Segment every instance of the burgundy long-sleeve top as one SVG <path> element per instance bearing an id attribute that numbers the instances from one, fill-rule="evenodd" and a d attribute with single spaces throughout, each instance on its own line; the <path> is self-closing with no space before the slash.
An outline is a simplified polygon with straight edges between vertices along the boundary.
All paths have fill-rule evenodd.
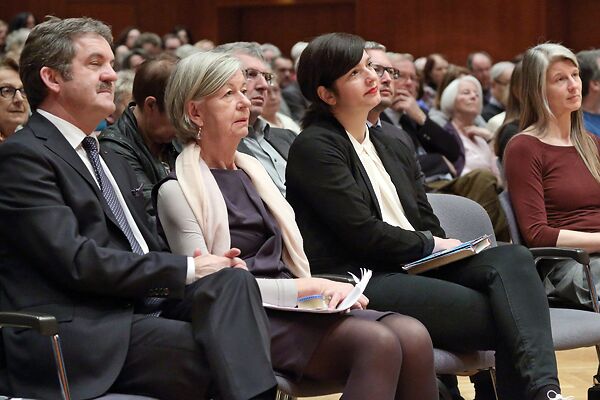
<path id="1" fill-rule="evenodd" d="M 513 207 L 525 245 L 533 247 L 546 246 L 555 246 L 561 229 L 588 232 L 600 231 L 600 183 L 596 181 L 573 146 L 558 146 L 547 144 L 530 135 L 521 134 L 512 138 L 506 149 L 504 162 L 506 179 Z"/>

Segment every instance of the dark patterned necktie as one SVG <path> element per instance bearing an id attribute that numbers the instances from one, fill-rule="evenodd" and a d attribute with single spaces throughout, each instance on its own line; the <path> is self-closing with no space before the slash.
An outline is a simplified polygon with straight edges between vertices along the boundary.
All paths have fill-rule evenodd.
<path id="1" fill-rule="evenodd" d="M 96 140 L 92 137 L 87 136 L 82 142 L 82 146 L 87 153 L 92 165 L 102 193 L 111 211 L 115 217 L 121 230 L 125 235 L 130 244 L 131 248 L 133 252 L 140 255 L 144 254 L 140 245 L 136 239 L 130 226 L 126 219 L 123 209 L 111 184 L 101 165 Z M 160 311 L 159 306 L 165 300 L 162 298 L 148 297 L 143 300 L 144 306 L 143 313 L 155 316 L 160 316 Z"/>
<path id="2" fill-rule="evenodd" d="M 82 146 L 86 151 L 91 162 L 102 193 L 110 209 L 117 221 L 120 228 L 125 235 L 130 244 L 132 251 L 137 254 L 144 254 L 142 249 L 135 237 L 119 201 L 113 187 L 107 177 L 101 165 L 96 140 L 92 137 L 87 136 L 82 142 Z"/>

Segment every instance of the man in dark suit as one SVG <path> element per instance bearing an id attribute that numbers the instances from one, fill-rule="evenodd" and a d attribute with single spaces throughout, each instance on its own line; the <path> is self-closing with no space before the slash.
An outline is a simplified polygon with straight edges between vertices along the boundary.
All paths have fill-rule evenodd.
<path id="1" fill-rule="evenodd" d="M 242 69 L 247 79 L 247 96 L 251 102 L 248 135 L 238 144 L 238 151 L 251 155 L 260 161 L 279 190 L 285 197 L 285 171 L 289 149 L 296 136 L 295 132 L 285 129 L 273 128 L 265 121 L 258 118 L 262 113 L 267 94 L 268 87 L 275 78 L 274 74 L 268 71 L 259 46 L 255 43 L 243 42 L 235 42 L 219 46 L 216 50 L 229 53 L 239 59 L 242 65 Z"/>
<path id="2" fill-rule="evenodd" d="M 98 150 L 97 140 L 91 133 L 99 121 L 114 110 L 113 97 L 114 70 L 110 28 L 98 21 L 86 18 L 59 19 L 53 17 L 33 29 L 21 56 L 21 78 L 34 113 L 25 128 L 0 146 L 0 292 L 0 303 L 3 310 L 37 311 L 54 315 L 58 321 L 73 399 L 94 398 L 108 391 L 141 394 L 163 399 L 199 399 L 215 389 L 225 399 L 273 398 L 275 380 L 271 369 L 268 328 L 257 285 L 233 249 L 222 256 L 198 254 L 193 258 L 161 252 L 153 230 L 146 222 L 143 197 L 133 195 L 138 181 L 123 159 L 104 149 Z M 3 394 L 36 398 L 56 398 L 60 396 L 49 343 L 33 331 L 2 329 L 7 379 L 0 388 Z M 206 268 L 223 269 L 198 280 Z M 162 313 L 163 318 L 137 312 L 142 309 L 155 314 Z"/>

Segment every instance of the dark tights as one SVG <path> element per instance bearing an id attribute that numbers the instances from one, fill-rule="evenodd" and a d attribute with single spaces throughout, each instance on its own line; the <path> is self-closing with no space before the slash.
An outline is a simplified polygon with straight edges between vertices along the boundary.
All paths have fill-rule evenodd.
<path id="1" fill-rule="evenodd" d="M 343 400 L 362 399 L 412 399 L 435 400 L 438 396 L 434 372 L 432 344 L 428 332 L 422 324 L 413 318 L 392 313 L 377 322 L 356 318 L 346 318 L 332 329 L 328 335 L 324 336 L 310 361 L 304 375 L 314 380 L 345 381 Z"/>

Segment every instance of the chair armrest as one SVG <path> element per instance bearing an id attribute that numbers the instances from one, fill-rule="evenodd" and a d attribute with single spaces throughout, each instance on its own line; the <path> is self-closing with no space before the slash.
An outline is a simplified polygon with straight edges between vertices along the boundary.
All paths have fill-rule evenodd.
<path id="1" fill-rule="evenodd" d="M 24 312 L 0 312 L 0 327 L 27 328 L 33 329 L 41 334 L 45 336 L 52 336 L 58 334 L 58 323 L 55 317 L 47 314 L 32 312 L 22 313 Z"/>
<path id="2" fill-rule="evenodd" d="M 529 249 L 535 258 L 541 257 L 546 258 L 563 258 L 572 259 L 576 261 L 581 264 L 588 265 L 590 262 L 590 258 L 589 253 L 582 249 L 574 248 L 567 248 L 545 247 L 538 248 L 531 248 Z"/>
<path id="3" fill-rule="evenodd" d="M 328 279 L 333 281 L 345 283 L 349 283 L 353 285 L 357 284 L 356 283 L 349 275 L 327 274 L 315 274 L 317 275 L 313 275 L 313 277 L 318 278 Z"/>

